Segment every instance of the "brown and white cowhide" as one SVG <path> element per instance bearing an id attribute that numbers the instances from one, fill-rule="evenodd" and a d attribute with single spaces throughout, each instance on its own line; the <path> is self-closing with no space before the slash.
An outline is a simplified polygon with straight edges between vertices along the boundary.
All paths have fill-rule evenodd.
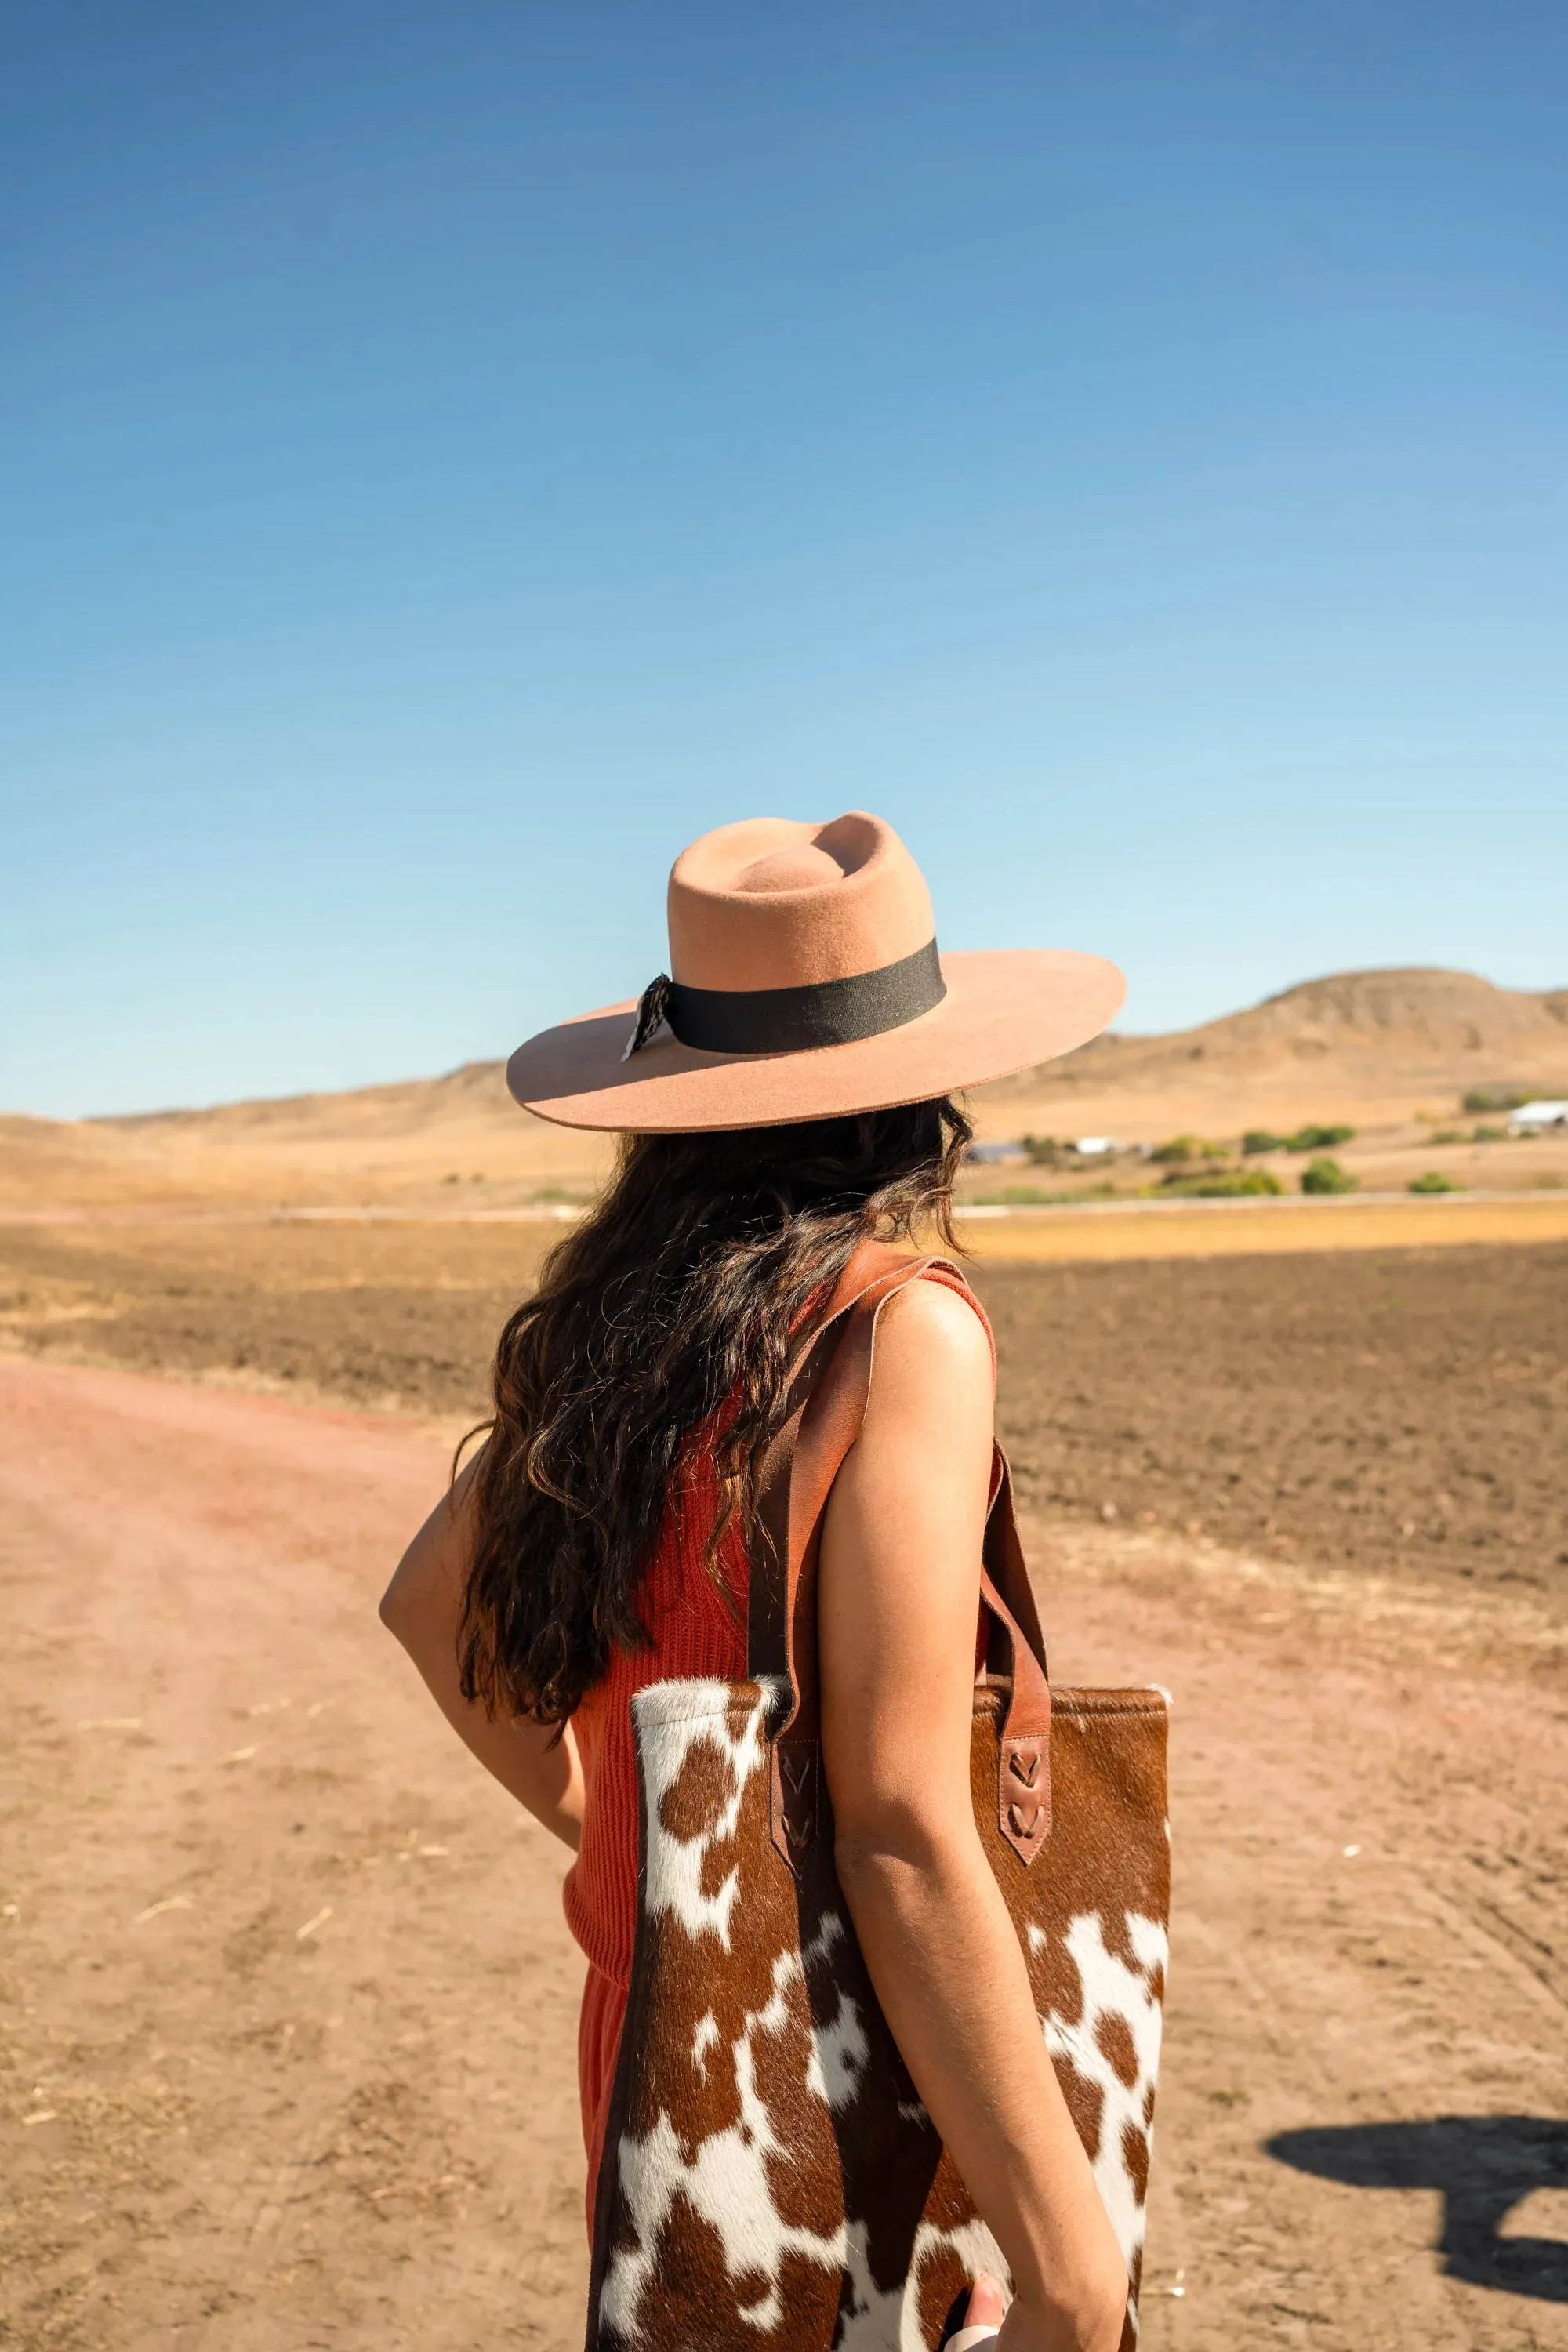
<path id="1" fill-rule="evenodd" d="M 922 2107 L 877 2004 L 832 1867 L 830 1829 L 824 1827 L 795 1880 L 770 1842 L 767 1727 L 783 1685 L 693 1681 L 653 1685 L 632 1701 L 643 1820 L 637 1957 L 601 2174 L 587 2341 L 598 2352 L 931 2352 L 955 2323 L 975 2273 L 1006 2268 Z M 977 1823 L 1024 1947 L 1046 2042 L 1127 2260 L 1133 2295 L 1124 2343 L 1133 2343 L 1166 1956 L 1170 1854 L 1164 1825 L 1165 1700 L 1161 1693 L 1053 1693 L 1051 1838 L 1028 1870 L 997 1832 L 996 1800 L 1000 1696 L 976 1692 L 971 1775 Z"/>

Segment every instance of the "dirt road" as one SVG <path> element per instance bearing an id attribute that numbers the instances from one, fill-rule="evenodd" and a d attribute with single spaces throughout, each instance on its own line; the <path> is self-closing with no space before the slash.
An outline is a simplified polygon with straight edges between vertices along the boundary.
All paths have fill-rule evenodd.
<path id="1" fill-rule="evenodd" d="M 577 2342 L 584 2264 L 572 2048 L 578 1968 L 558 1911 L 558 1855 L 452 1745 L 373 1615 L 389 1561 L 442 1484 L 445 1449 L 419 1425 L 108 1370 L 0 1362 L 0 1577 L 4 1577 L 5 1882 L 0 1891 L 0 2168 L 5 2179 L 0 2339 L 26 2349 L 461 2352 Z M 1152 2352 L 1296 2345 L 1352 2352 L 1520 2352 L 1568 2346 L 1568 1674 L 1543 1594 L 1384 1583 L 1352 1570 L 1249 1559 L 1172 1533 L 1066 1524 L 1043 1591 L 1063 1679 L 1162 1680 L 1174 1690 L 1177 1908 L 1144 2334 Z"/>

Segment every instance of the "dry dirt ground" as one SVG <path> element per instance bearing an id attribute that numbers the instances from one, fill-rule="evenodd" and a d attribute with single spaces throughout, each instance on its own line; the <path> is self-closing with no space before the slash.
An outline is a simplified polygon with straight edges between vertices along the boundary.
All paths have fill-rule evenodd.
<path id="1" fill-rule="evenodd" d="M 517 1284 L 534 1237 L 472 1231 L 471 1255 L 368 1231 L 262 1266 L 219 1235 L 172 1263 L 150 1245 L 115 1261 L 8 1256 L 14 1356 L 0 1363 L 4 1885 L 0 1885 L 0 2342 L 106 2352 L 565 2347 L 579 2341 L 584 2256 L 573 2059 L 578 1967 L 559 1915 L 557 1855 L 449 1740 L 373 1613 L 390 1561 L 442 1484 L 450 1429 Z M 1531 1535 L 1563 1447 L 1563 1250 L 984 1272 L 1004 1342 L 1003 1417 L 1033 1481 L 1044 1607 L 1062 1680 L 1162 1681 L 1173 1690 L 1177 1904 L 1145 2308 L 1150 2352 L 1297 2344 L 1335 2352 L 1505 2352 L 1568 2345 L 1568 1692 L 1556 1534 Z M 424 1420 L 65 1360 L 58 1339 L 95 1355 L 420 1408 Z M 1378 1532 L 1440 1478 L 1455 1509 L 1395 1552 Z M 1470 1544 L 1500 1495 L 1521 1544 Z"/>

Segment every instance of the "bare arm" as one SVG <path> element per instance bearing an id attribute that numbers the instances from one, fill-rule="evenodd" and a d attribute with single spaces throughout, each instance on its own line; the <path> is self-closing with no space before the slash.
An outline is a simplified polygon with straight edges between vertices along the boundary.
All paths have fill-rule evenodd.
<path id="1" fill-rule="evenodd" d="M 575 1851 L 582 1832 L 583 1786 L 575 1743 L 569 1724 L 556 1741 L 552 1731 L 527 1720 L 489 1717 L 482 1706 L 464 1699 L 458 1684 L 458 1635 L 472 1541 L 472 1485 L 479 1456 L 460 1473 L 449 1496 L 443 1497 L 410 1543 L 379 1605 L 382 1621 L 405 1646 L 448 1722 L 482 1765 L 544 1826 Z"/>
<path id="2" fill-rule="evenodd" d="M 1128 2294 L 1126 2270 L 1047 2053 L 1022 1954 L 973 1822 L 969 1780 L 975 1621 L 992 1443 L 992 1367 L 984 1333 L 969 1306 L 939 1285 L 921 1281 L 890 1301 L 879 1324 L 874 1378 L 864 1426 L 833 1487 L 822 1539 L 819 1592 L 823 1753 L 836 1818 L 837 1871 L 883 2010 L 925 2105 L 1010 2265 L 1018 2296 L 999 2339 L 1003 2352 L 1116 2352 Z"/>

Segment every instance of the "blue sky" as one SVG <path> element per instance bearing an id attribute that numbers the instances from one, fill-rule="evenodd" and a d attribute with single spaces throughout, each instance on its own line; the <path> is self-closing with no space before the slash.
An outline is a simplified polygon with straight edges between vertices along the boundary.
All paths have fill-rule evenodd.
<path id="1" fill-rule="evenodd" d="M 0 1107 L 66 1115 L 368 1082 L 500 1053 L 543 1022 L 639 988 L 663 962 L 663 873 L 686 839 L 736 814 L 880 810 L 926 865 L 948 946 L 1067 944 L 1111 953 L 1130 973 L 1129 1027 L 1177 1026 L 1336 967 L 1442 961 L 1524 987 L 1568 981 L 1568 12 L 1559 6 L 850 1 L 783 8 L 266 0 L 13 4 L 0 21 Z"/>

